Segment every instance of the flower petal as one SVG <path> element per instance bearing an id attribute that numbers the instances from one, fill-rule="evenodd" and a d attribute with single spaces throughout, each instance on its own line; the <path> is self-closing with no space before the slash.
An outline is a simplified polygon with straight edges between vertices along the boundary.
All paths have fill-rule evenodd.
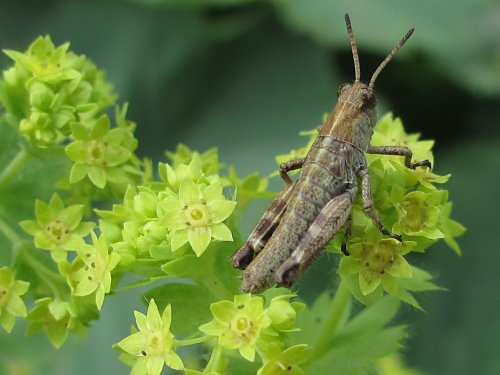
<path id="1" fill-rule="evenodd" d="M 198 257 L 202 255 L 210 243 L 212 236 L 210 227 L 200 227 L 196 228 L 192 228 L 188 229 L 188 240 L 191 246 Z"/>
<path id="2" fill-rule="evenodd" d="M 179 198 L 180 202 L 184 205 L 188 205 L 194 203 L 199 203 L 202 198 L 203 198 L 198 185 L 195 184 L 191 179 L 185 178 L 181 183 L 179 189 Z"/>
<path id="3" fill-rule="evenodd" d="M 247 344 L 243 344 L 245 345 L 240 346 L 239 351 L 242 356 L 243 357 L 248 360 L 248 361 L 253 362 L 255 358 L 255 347 L 251 345 Z"/>
<path id="4" fill-rule="evenodd" d="M 395 277 L 406 278 L 411 278 L 412 276 L 412 271 L 411 267 L 407 261 L 402 256 L 398 255 L 396 255 L 394 259 L 394 261 L 391 267 L 387 269 L 387 273 Z"/>
<path id="5" fill-rule="evenodd" d="M 208 201 L 217 200 L 223 199 L 224 197 L 222 194 L 222 184 L 218 182 L 214 182 L 216 183 L 212 183 L 205 188 L 202 193 L 205 200 L 208 202 Z"/>
<path id="6" fill-rule="evenodd" d="M 151 299 L 149 303 L 147 314 L 147 324 L 148 330 L 161 330 L 161 324 L 162 322 L 160 314 L 157 306 L 154 300 L 155 299 Z"/>
<path id="7" fill-rule="evenodd" d="M 76 183 L 82 180 L 87 174 L 87 168 L 85 164 L 77 162 L 72 167 L 70 171 L 69 181 L 72 184 Z"/>
<path id="8" fill-rule="evenodd" d="M 218 200 L 207 201 L 207 207 L 210 213 L 210 218 L 213 223 L 219 223 L 225 220 L 234 210 L 237 203 L 232 201 L 220 199 Z"/>
<path id="9" fill-rule="evenodd" d="M 162 314 L 163 329 L 165 330 L 166 329 L 168 330 L 170 326 L 172 317 L 172 309 L 170 304 L 166 306 L 166 307 Z"/>
<path id="10" fill-rule="evenodd" d="M 102 168 L 94 166 L 89 166 L 87 171 L 89 179 L 91 180 L 94 185 L 102 189 L 106 186 L 107 179 L 105 170 Z"/>
<path id="11" fill-rule="evenodd" d="M 173 351 L 169 351 L 164 353 L 164 360 L 168 367 L 169 367 L 175 370 L 181 370 L 185 367 L 180 357 Z"/>
<path id="12" fill-rule="evenodd" d="M 225 241 L 232 241 L 233 239 L 232 233 L 228 227 L 224 224 L 222 223 L 219 223 L 211 225 L 212 235 L 212 237 L 216 239 L 216 240 Z"/>
<path id="13" fill-rule="evenodd" d="M 210 309 L 213 315 L 216 320 L 223 324 L 230 322 L 237 311 L 233 302 L 225 300 L 223 300 L 212 304 Z"/>
<path id="14" fill-rule="evenodd" d="M 363 295 L 367 295 L 371 293 L 379 286 L 381 279 L 380 274 L 374 272 L 368 271 L 361 271 L 359 274 L 359 284 L 361 291 Z"/>
<path id="15" fill-rule="evenodd" d="M 181 229 L 183 230 L 178 230 L 174 232 L 171 238 L 171 249 L 172 251 L 176 251 L 178 249 L 188 241 L 188 229 Z"/>
<path id="16" fill-rule="evenodd" d="M 141 332 L 137 332 L 127 337 L 120 341 L 117 345 L 124 351 L 133 355 L 140 355 L 140 354 L 148 344 L 148 336 Z"/>
<path id="17" fill-rule="evenodd" d="M 161 356 L 148 356 L 147 369 L 148 369 L 147 374 L 148 375 L 160 375 L 162 371 L 164 364 L 164 358 Z"/>

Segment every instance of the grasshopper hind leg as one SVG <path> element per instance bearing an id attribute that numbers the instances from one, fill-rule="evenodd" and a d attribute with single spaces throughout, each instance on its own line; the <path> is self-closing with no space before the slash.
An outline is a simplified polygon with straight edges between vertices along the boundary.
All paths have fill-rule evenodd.
<path id="1" fill-rule="evenodd" d="M 263 215 L 243 246 L 233 255 L 232 260 L 233 265 L 235 268 L 244 269 L 251 263 L 254 258 L 264 247 L 280 222 L 285 211 L 292 192 L 296 184 L 294 181 L 292 184 L 288 185 L 277 195 Z"/>
<path id="2" fill-rule="evenodd" d="M 291 255 L 278 269 L 275 274 L 276 281 L 279 285 L 290 286 L 307 267 L 319 254 L 332 238 L 344 225 L 350 216 L 352 203 L 358 187 L 353 187 L 342 194 L 331 199 L 320 212 L 300 241 L 298 245 Z"/>

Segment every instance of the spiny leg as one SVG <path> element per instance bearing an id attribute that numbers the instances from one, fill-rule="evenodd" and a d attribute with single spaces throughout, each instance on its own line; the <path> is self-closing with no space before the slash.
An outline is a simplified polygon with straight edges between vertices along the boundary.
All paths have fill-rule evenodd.
<path id="1" fill-rule="evenodd" d="M 363 209 L 365 213 L 372 221 L 375 225 L 383 234 L 402 242 L 402 236 L 391 232 L 387 229 L 384 226 L 380 219 L 375 212 L 373 208 L 373 203 L 371 193 L 371 183 L 370 176 L 368 170 L 365 168 L 360 170 L 359 175 L 362 180 L 362 197 Z"/>
<path id="2" fill-rule="evenodd" d="M 402 146 L 371 146 L 371 144 L 368 148 L 367 153 L 372 154 L 394 155 L 403 156 L 405 157 L 404 162 L 406 167 L 413 169 L 417 167 L 428 167 L 429 169 L 433 168 L 429 160 L 420 161 L 413 163 L 411 162 L 412 156 L 412 152 L 409 148 Z"/>
<path id="3" fill-rule="evenodd" d="M 341 246 L 341 250 L 344 255 L 349 256 L 350 254 L 347 249 L 347 244 L 348 240 L 352 233 L 352 213 L 351 213 L 346 221 L 345 225 L 345 233 L 342 242 Z"/>
<path id="4" fill-rule="evenodd" d="M 292 184 L 292 179 L 288 176 L 287 172 L 298 169 L 302 167 L 305 161 L 304 157 L 301 159 L 297 159 L 289 161 L 285 163 L 281 163 L 280 165 L 279 172 L 281 177 L 288 185 Z"/>
<path id="5" fill-rule="evenodd" d="M 341 228 L 349 217 L 353 200 L 356 193 L 357 187 L 353 187 L 344 193 L 335 197 L 324 206 L 318 215 L 300 241 L 298 245 L 291 255 L 278 269 L 275 274 L 276 282 L 281 285 L 290 286 Z"/>
<path id="6" fill-rule="evenodd" d="M 275 198 L 270 205 L 261 218 L 243 246 L 232 256 L 232 261 L 234 268 L 245 269 L 255 256 L 258 253 L 262 250 L 278 225 L 285 211 L 292 192 L 296 184 L 294 181 L 291 185 L 287 185 Z"/>

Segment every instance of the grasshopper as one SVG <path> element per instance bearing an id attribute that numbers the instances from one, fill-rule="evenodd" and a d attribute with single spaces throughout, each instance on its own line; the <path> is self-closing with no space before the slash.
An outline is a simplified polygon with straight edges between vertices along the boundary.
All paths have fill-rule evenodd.
<path id="1" fill-rule="evenodd" d="M 353 83 L 346 83 L 340 86 L 337 93 L 337 102 L 326 121 L 319 129 L 317 138 L 305 157 L 280 164 L 280 175 L 287 185 L 272 202 L 245 243 L 232 257 L 233 266 L 245 270 L 242 276 L 242 291 L 258 293 L 275 284 L 290 286 L 341 228 L 346 227 L 341 249 L 345 256 L 349 255 L 346 245 L 351 231 L 351 207 L 358 190 L 358 178 L 361 182 L 361 198 L 364 212 L 384 235 L 402 241 L 402 237 L 386 229 L 373 208 L 370 177 L 364 153 L 404 156 L 404 162 L 407 168 L 431 167 L 431 163 L 427 160 L 412 163 L 412 152 L 409 148 L 400 146 L 371 146 L 370 141 L 376 121 L 376 101 L 374 85 L 378 75 L 410 37 L 415 29 L 411 28 L 373 73 L 368 85 L 360 81 L 360 67 L 357 48 L 349 17 L 346 13 L 345 21 L 354 61 L 355 79 Z M 288 176 L 288 172 L 302 168 L 301 174 L 295 182 Z"/>

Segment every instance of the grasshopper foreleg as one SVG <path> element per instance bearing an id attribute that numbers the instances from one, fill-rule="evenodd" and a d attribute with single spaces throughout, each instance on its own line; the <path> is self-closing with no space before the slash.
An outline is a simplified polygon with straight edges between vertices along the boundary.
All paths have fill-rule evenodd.
<path id="1" fill-rule="evenodd" d="M 290 257 L 280 266 L 276 272 L 276 280 L 278 284 L 287 286 L 291 285 L 302 272 L 314 259 L 333 237 L 343 226 L 350 215 L 352 203 L 357 190 L 356 186 L 349 189 L 342 194 L 333 198 L 325 205 L 302 238 Z"/>
<path id="2" fill-rule="evenodd" d="M 409 148 L 402 146 L 372 146 L 370 145 L 367 150 L 367 153 L 372 154 L 394 155 L 403 156 L 405 157 L 404 162 L 406 167 L 413 169 L 417 167 L 428 167 L 430 170 L 432 166 L 429 160 L 420 161 L 413 163 L 411 162 L 412 156 L 412 152 Z"/>
<path id="3" fill-rule="evenodd" d="M 287 172 L 301 168 L 302 168 L 303 165 L 305 160 L 304 158 L 301 159 L 297 159 L 289 161 L 285 163 L 281 163 L 280 165 L 279 172 L 281 177 L 288 185 L 292 184 L 292 179 L 288 176 Z"/>
<path id="4" fill-rule="evenodd" d="M 287 185 L 276 197 L 265 212 L 243 246 L 233 255 L 232 259 L 233 267 L 241 269 L 245 269 L 255 256 L 258 253 L 262 250 L 269 239 L 280 222 L 289 200 L 291 194 L 296 184 L 294 181 L 291 185 Z"/>
<path id="5" fill-rule="evenodd" d="M 385 227 L 376 213 L 373 208 L 373 203 L 371 193 L 371 182 L 369 173 L 367 168 L 362 168 L 359 173 L 359 177 L 361 178 L 362 190 L 362 197 L 363 209 L 365 213 L 372 221 L 379 230 L 383 234 L 402 242 L 402 236 L 391 232 L 387 229 Z"/>

